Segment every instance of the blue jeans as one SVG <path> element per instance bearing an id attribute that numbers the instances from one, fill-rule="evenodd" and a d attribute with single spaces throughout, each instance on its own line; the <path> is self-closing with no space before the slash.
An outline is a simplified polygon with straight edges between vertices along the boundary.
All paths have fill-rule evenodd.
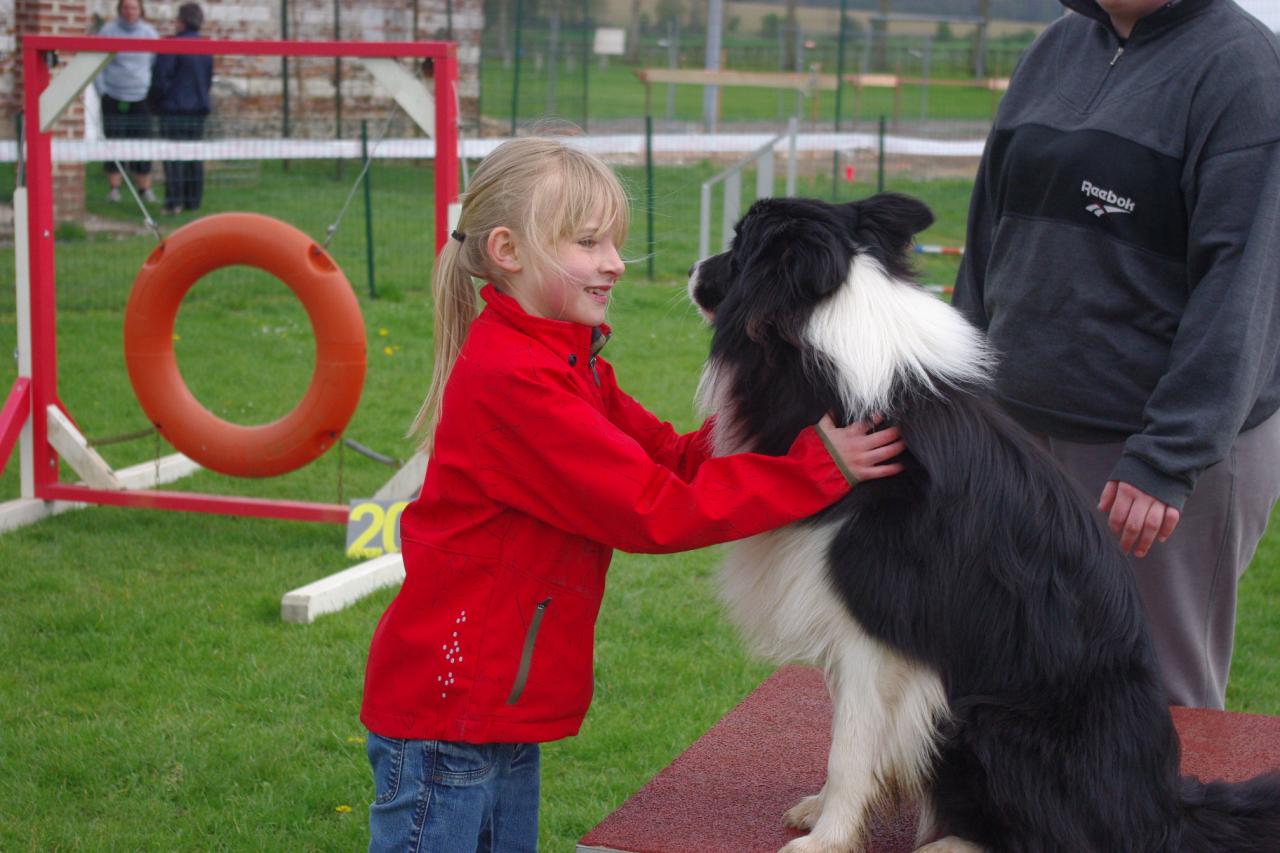
<path id="1" fill-rule="evenodd" d="M 540 752 L 537 744 L 472 744 L 448 741 L 385 738 L 370 731 L 367 750 L 374 776 L 376 797 L 370 808 L 370 853 L 385 851 L 426 853 L 535 853 L 537 846 L 540 773 Z"/>

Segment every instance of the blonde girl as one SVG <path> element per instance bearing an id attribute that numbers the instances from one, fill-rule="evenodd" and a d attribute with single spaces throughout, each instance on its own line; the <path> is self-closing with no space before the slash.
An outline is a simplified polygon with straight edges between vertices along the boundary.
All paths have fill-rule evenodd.
<path id="1" fill-rule="evenodd" d="M 435 272 L 435 361 L 430 389 L 414 424 L 431 459 L 420 495 L 400 521 L 406 581 L 375 629 L 368 661 L 361 721 L 367 726 L 376 797 L 371 809 L 371 850 L 534 851 L 537 843 L 539 744 L 576 734 L 591 700 L 594 629 L 612 551 L 675 552 L 745 537 L 807 517 L 842 497 L 857 480 L 895 475 L 903 445 L 895 428 L 873 432 L 866 423 L 837 429 L 828 418 L 801 433 L 785 456 L 712 456 L 710 425 L 681 436 L 621 390 L 600 351 L 611 335 L 604 316 L 625 266 L 620 255 L 628 224 L 628 198 L 608 165 L 564 141 L 524 137 L 501 144 L 475 171 L 454 235 L 440 253 Z"/>

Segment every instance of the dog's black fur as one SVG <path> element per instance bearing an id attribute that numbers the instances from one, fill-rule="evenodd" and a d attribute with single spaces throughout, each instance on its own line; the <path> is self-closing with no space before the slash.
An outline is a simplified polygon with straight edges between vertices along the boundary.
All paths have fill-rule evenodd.
<path id="1" fill-rule="evenodd" d="M 1280 772 L 1235 785 L 1180 779 L 1178 746 L 1129 564 L 1084 498 L 1048 456 L 993 403 L 986 381 L 923 383 L 905 373 L 896 378 L 887 413 L 907 441 L 907 471 L 895 477 L 865 482 L 811 523 L 844 519 L 827 552 L 829 581 L 854 620 L 872 637 L 940 677 L 950 716 L 941 726 L 940 749 L 925 791 L 933 802 L 936 836 L 955 835 L 996 851 L 1201 851 L 1280 852 Z M 799 432 L 830 410 L 850 421 L 871 416 L 842 393 L 835 365 L 804 333 L 814 312 L 841 288 L 854 286 L 853 264 L 873 259 L 899 287 L 913 287 L 908 251 L 913 236 L 933 221 L 927 206 L 909 197 L 885 194 L 840 206 L 805 198 L 758 201 L 740 221 L 730 250 L 695 267 L 692 298 L 714 320 L 710 362 L 728 368 L 722 393 L 743 449 L 784 454 Z"/>

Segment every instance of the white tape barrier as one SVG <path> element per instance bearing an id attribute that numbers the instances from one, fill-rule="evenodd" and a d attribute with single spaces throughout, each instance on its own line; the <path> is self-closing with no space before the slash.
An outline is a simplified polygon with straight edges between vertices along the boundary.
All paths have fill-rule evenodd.
<path id="1" fill-rule="evenodd" d="M 202 141 L 146 140 L 52 140 L 52 154 L 54 162 L 144 161 L 185 160 L 218 161 L 281 159 L 355 159 L 361 156 L 359 140 L 237 138 Z M 743 133 L 739 134 L 658 134 L 653 137 L 654 153 L 711 154 L 751 153 L 775 137 L 773 133 Z M 884 140 L 886 154 L 914 156 L 977 158 L 983 151 L 984 139 L 947 140 L 887 135 Z M 797 136 L 797 151 L 876 150 L 879 141 L 875 133 L 810 133 Z M 640 134 L 600 136 L 566 137 L 565 142 L 598 154 L 644 154 L 646 137 Z M 435 154 L 435 141 L 426 138 L 384 139 L 371 154 L 377 159 L 432 159 Z M 460 154 L 467 159 L 481 159 L 505 140 L 500 138 L 462 139 Z M 14 162 L 18 148 L 13 140 L 0 142 L 0 162 Z"/>

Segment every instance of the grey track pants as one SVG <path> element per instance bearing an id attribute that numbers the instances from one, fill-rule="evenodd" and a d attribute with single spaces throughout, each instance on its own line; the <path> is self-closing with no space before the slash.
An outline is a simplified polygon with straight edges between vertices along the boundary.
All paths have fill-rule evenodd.
<path id="1" fill-rule="evenodd" d="M 1171 704 L 1223 709 L 1233 647 L 1238 581 L 1246 569 L 1265 530 L 1272 507 L 1280 496 L 1280 414 L 1239 436 L 1225 459 L 1204 471 L 1183 508 L 1179 525 L 1166 543 L 1155 543 L 1145 558 L 1131 559 Z M 1083 444 L 1040 436 L 1041 443 L 1074 476 L 1095 505 L 1123 448 L 1123 443 Z"/>

